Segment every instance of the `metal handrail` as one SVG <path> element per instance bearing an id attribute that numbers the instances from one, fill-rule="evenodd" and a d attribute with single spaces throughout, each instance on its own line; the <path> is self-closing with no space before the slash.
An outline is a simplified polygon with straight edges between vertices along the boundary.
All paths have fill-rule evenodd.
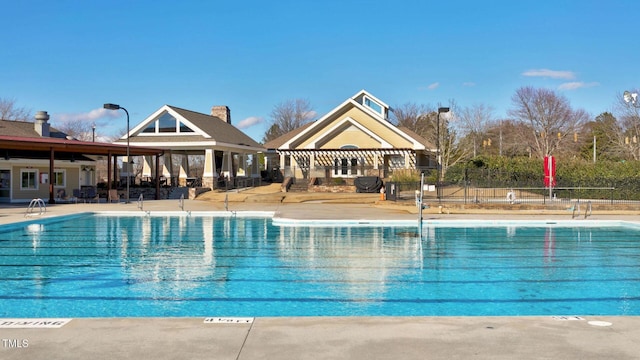
<path id="1" fill-rule="evenodd" d="M 179 206 L 182 211 L 184 211 L 184 194 L 181 194 L 181 195 L 179 199 Z"/>
<path id="2" fill-rule="evenodd" d="M 143 202 L 144 198 L 143 194 L 140 194 L 140 195 L 137 201 L 137 205 L 138 209 L 142 210 L 143 212 Z"/>
<path id="3" fill-rule="evenodd" d="M 592 205 L 591 201 L 588 201 L 587 204 L 587 208 L 585 210 L 584 218 L 586 219 L 588 216 L 592 214 Z"/>
<path id="4" fill-rule="evenodd" d="M 36 205 L 39 207 L 39 211 L 38 215 L 43 215 L 41 214 L 46 213 L 46 205 L 44 201 L 40 198 L 36 198 L 32 199 L 29 205 L 25 214 L 25 217 L 31 215 Z"/>
<path id="5" fill-rule="evenodd" d="M 578 217 L 579 216 L 581 211 L 580 210 L 580 201 L 578 200 L 575 204 L 573 208 L 572 217 L 573 220 L 576 216 L 576 212 Z"/>

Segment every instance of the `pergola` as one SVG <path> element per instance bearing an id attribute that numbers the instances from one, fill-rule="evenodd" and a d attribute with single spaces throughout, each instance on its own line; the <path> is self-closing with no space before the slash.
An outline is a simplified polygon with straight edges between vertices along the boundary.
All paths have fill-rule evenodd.
<path id="1" fill-rule="evenodd" d="M 15 136 L 0 136 L 0 147 L 1 155 L 6 157 L 35 158 L 49 158 L 49 172 L 53 173 L 56 159 L 72 159 L 76 155 L 80 156 L 89 155 L 104 156 L 107 158 L 108 188 L 112 188 L 112 169 L 111 162 L 113 158 L 113 176 L 116 172 L 115 169 L 117 165 L 117 156 L 127 156 L 127 146 L 125 145 L 97 142 L 89 142 L 74 140 L 51 138 L 17 137 Z M 155 178 L 159 180 L 159 157 L 164 155 L 164 150 L 156 148 L 133 146 L 129 146 L 129 154 L 132 156 L 141 156 L 148 155 L 155 156 L 156 167 Z M 49 183 L 49 203 L 55 204 L 53 184 Z M 156 199 L 158 199 L 159 193 L 159 181 L 156 181 Z"/>
<path id="2" fill-rule="evenodd" d="M 347 148 L 341 149 L 278 149 L 277 152 L 282 156 L 290 156 L 294 158 L 298 164 L 305 164 L 312 168 L 315 166 L 333 166 L 335 158 L 347 158 L 354 157 L 366 159 L 366 163 L 376 168 L 380 165 L 385 156 L 392 155 L 400 156 L 404 157 L 407 164 L 415 165 L 416 161 L 416 150 L 408 148 L 357 148 L 353 149 Z"/>

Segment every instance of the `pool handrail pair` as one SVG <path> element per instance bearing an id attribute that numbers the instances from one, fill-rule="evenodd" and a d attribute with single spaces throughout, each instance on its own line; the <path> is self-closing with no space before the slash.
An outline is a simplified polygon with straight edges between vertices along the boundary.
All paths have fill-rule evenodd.
<path id="1" fill-rule="evenodd" d="M 579 217 L 581 212 L 580 207 L 580 200 L 578 200 L 572 209 L 572 219 Z M 592 214 L 592 205 L 591 201 L 587 201 L 587 208 L 585 209 L 584 218 L 585 219 Z"/>

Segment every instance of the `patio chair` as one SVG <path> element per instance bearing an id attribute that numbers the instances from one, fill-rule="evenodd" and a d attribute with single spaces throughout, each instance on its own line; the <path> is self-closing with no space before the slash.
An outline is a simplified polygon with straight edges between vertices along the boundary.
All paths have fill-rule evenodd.
<path id="1" fill-rule="evenodd" d="M 110 189 L 108 192 L 108 202 L 110 203 L 114 201 L 117 203 L 121 202 L 120 201 L 120 195 L 119 195 L 117 190 L 115 189 Z"/>
<path id="2" fill-rule="evenodd" d="M 80 189 L 73 189 L 72 192 L 74 199 L 75 197 L 75 201 L 77 204 L 78 199 L 82 199 L 84 202 L 84 198 L 83 193 L 81 193 Z"/>
<path id="3" fill-rule="evenodd" d="M 95 188 L 88 188 L 85 193 L 85 200 L 90 202 L 90 203 L 94 201 L 99 202 L 99 194 L 97 193 Z"/>
<path id="4" fill-rule="evenodd" d="M 73 201 L 77 202 L 77 198 L 75 196 L 71 198 L 67 196 L 66 191 L 65 189 L 58 189 L 56 193 L 55 202 L 58 203 L 69 203 Z"/>

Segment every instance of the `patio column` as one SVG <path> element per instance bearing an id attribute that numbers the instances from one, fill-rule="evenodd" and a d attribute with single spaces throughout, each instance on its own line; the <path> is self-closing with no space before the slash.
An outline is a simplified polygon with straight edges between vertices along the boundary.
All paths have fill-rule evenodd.
<path id="1" fill-rule="evenodd" d="M 214 149 L 205 149 L 204 169 L 203 171 L 202 186 L 205 187 L 214 188 L 215 179 L 218 175 L 215 169 Z"/>
<path id="2" fill-rule="evenodd" d="M 143 179 L 145 177 L 149 178 L 151 177 L 153 172 L 152 165 L 152 161 L 151 156 L 147 155 L 142 156 L 143 162 L 142 174 Z"/>
<path id="3" fill-rule="evenodd" d="M 181 166 L 180 164 L 179 182 L 179 186 L 183 187 L 187 186 L 187 180 L 189 168 L 188 160 L 188 156 L 189 155 L 185 154 L 182 157 Z"/>
<path id="4" fill-rule="evenodd" d="M 172 151 L 168 151 L 168 156 L 165 156 L 163 174 L 167 179 L 167 185 L 176 186 L 174 182 L 173 175 L 173 156 L 171 152 Z"/>
<path id="5" fill-rule="evenodd" d="M 251 165 L 252 171 L 252 176 L 255 177 L 260 177 L 259 161 L 259 157 L 257 153 L 253 153 L 255 154 L 252 154 L 252 167 Z M 265 157 L 265 161 L 266 163 L 266 159 Z"/>

